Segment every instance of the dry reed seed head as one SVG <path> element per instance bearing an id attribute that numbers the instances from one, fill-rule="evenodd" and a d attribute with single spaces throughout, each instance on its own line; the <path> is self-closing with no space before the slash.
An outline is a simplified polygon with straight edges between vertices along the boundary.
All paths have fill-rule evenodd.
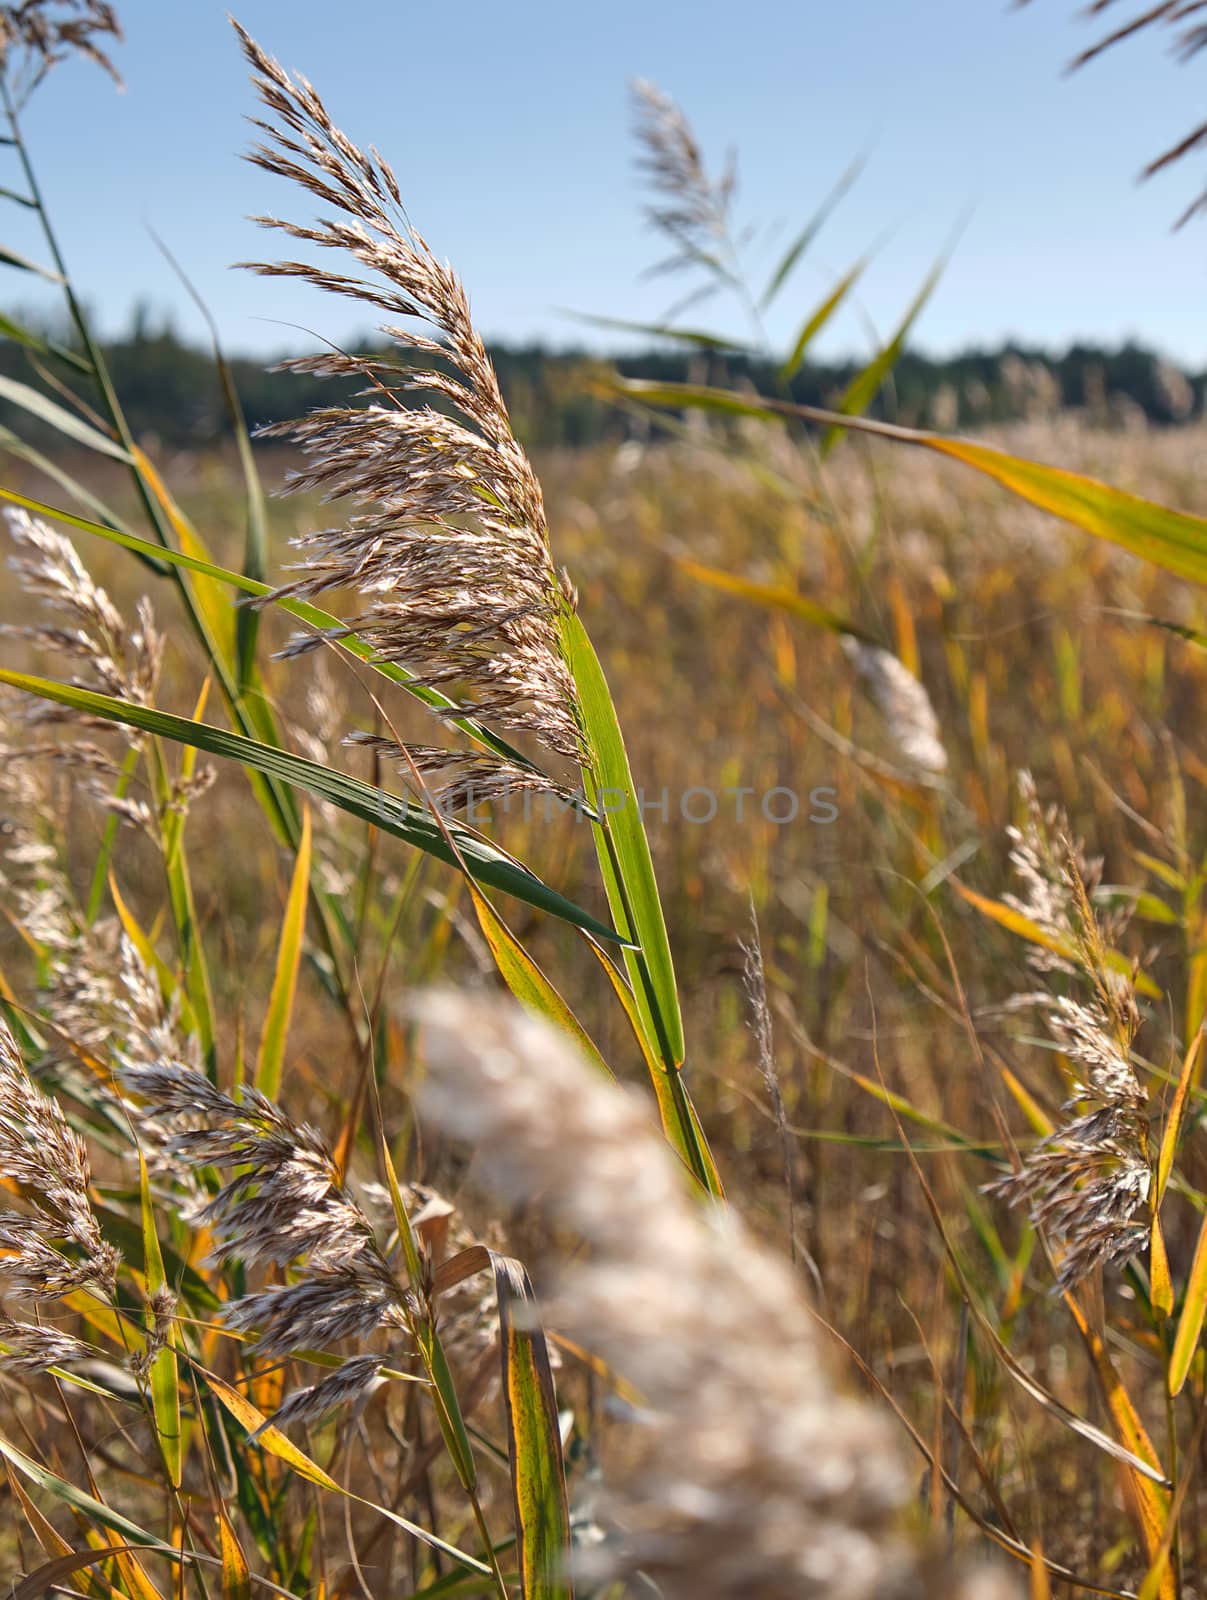
<path id="1" fill-rule="evenodd" d="M 422 369 L 339 353 L 290 364 L 299 370 L 364 377 L 374 402 L 362 408 L 330 407 L 265 431 L 293 439 L 308 461 L 289 485 L 358 507 L 345 526 L 303 536 L 301 575 L 277 593 L 312 597 L 333 588 L 353 588 L 368 604 L 346 625 L 371 643 L 379 660 L 402 664 L 427 683 L 467 687 L 475 716 L 504 728 L 533 733 L 550 751 L 578 761 L 584 750 L 575 693 L 561 647 L 560 616 L 564 601 L 551 559 L 542 493 L 530 463 L 514 436 L 498 382 L 457 274 L 436 259 L 404 214 L 396 179 L 377 152 L 363 153 L 335 126 L 311 85 L 288 74 L 239 29 L 260 96 L 275 120 L 255 123 L 266 138 L 249 156 L 255 164 L 297 183 L 341 216 L 306 227 L 271 217 L 260 221 L 306 243 L 347 253 L 371 278 L 343 275 L 295 261 L 252 264 L 255 272 L 303 279 L 321 289 L 371 305 L 389 319 L 379 330 L 403 350 L 441 358 L 449 370 Z M 322 637 L 298 638 L 285 654 L 315 649 Z M 399 318 L 428 324 L 436 338 L 399 324 Z M 418 392 L 435 404 L 417 405 L 410 397 Z"/>
<path id="2" fill-rule="evenodd" d="M 252 1089 L 239 1104 L 218 1090 L 202 1074 L 180 1063 L 165 1063 L 122 1073 L 124 1082 L 163 1114 L 192 1116 L 196 1125 L 175 1132 L 170 1147 L 192 1165 L 236 1169 L 235 1174 L 204 1207 L 198 1218 L 214 1230 L 216 1260 L 237 1257 L 248 1265 L 267 1263 L 282 1266 L 305 1255 L 315 1264 L 338 1263 L 362 1250 L 373 1236 L 369 1222 L 344 1188 L 333 1159 L 319 1135 L 309 1125 L 293 1123 L 279 1107 Z"/>
<path id="3" fill-rule="evenodd" d="M 237 1169 L 216 1195 L 191 1211 L 189 1220 L 212 1229 L 215 1260 L 284 1267 L 301 1261 L 299 1282 L 246 1295 L 224 1307 L 223 1318 L 232 1329 L 257 1333 L 256 1349 L 282 1355 L 342 1338 L 364 1339 L 382 1327 L 406 1327 L 405 1294 L 380 1251 L 371 1223 L 344 1185 L 331 1153 L 313 1127 L 293 1122 L 281 1108 L 253 1089 L 238 1103 L 218 1089 L 201 1072 L 179 1061 L 162 1060 L 123 1067 L 121 1082 L 170 1127 L 184 1121 L 167 1139 L 166 1150 L 195 1170 L 208 1166 Z"/>
<path id="4" fill-rule="evenodd" d="M 66 770 L 73 775 L 73 785 L 87 791 L 100 806 L 152 838 L 156 837 L 156 815 L 148 804 L 132 796 L 115 794 L 114 788 L 123 775 L 121 765 L 109 753 L 79 736 L 82 730 L 92 727 L 102 732 L 112 732 L 112 724 L 102 719 L 85 716 L 71 709 L 38 701 L 24 708 L 23 717 L 28 724 L 41 728 L 66 728 L 72 730 L 70 743 L 54 740 L 40 744 L 28 743 L 19 747 L 0 747 L 0 758 L 27 765 L 42 763 Z M 137 736 L 132 736 L 130 742 L 137 742 Z"/>
<path id="5" fill-rule="evenodd" d="M 919 1593 L 912 1556 L 895 1532 L 895 1515 L 909 1495 L 908 1480 L 886 1421 L 869 1406 L 836 1393 L 824 1366 L 816 1327 L 785 1264 L 762 1248 L 733 1217 L 700 1204 L 637 1098 L 582 1062 L 562 1036 L 519 1009 L 438 991 L 414 1000 L 428 1072 L 419 1093 L 422 1113 L 449 1132 L 477 1143 L 476 1161 L 485 1181 L 501 1196 L 540 1203 L 591 1247 L 586 1261 L 565 1272 L 553 1289 L 546 1317 L 636 1385 L 645 1403 L 634 1443 L 641 1461 L 608 1491 L 606 1510 L 616 1538 L 597 1551 L 601 1579 L 647 1572 L 668 1596 L 707 1600 L 823 1596 L 846 1600 Z"/>
<path id="6" fill-rule="evenodd" d="M 687 118 L 678 105 L 652 83 L 638 78 L 630 86 L 635 136 L 639 146 L 638 169 L 661 200 L 646 207 L 646 219 L 675 242 L 679 251 L 657 270 L 671 270 L 708 260 L 728 237 L 730 205 L 737 185 L 733 154 L 722 177 L 715 181 L 709 178 L 699 146 Z"/>
<path id="7" fill-rule="evenodd" d="M 292 1355 L 299 1350 L 319 1350 L 348 1338 L 361 1343 L 382 1333 L 407 1331 L 408 1319 L 397 1281 L 374 1260 L 362 1255 L 342 1267 L 308 1273 L 301 1281 L 243 1296 L 224 1312 L 223 1321 L 238 1333 L 255 1333 L 253 1348 L 265 1355 Z"/>
<path id="8" fill-rule="evenodd" d="M 88 1346 L 74 1336 L 56 1328 L 14 1320 L 0 1312 L 0 1371 L 23 1376 L 33 1376 L 65 1363 L 88 1358 L 90 1353 Z"/>
<path id="9" fill-rule="evenodd" d="M 52 955 L 61 955 L 72 949 L 76 938 L 66 895 L 55 882 L 42 882 L 31 890 L 20 911 L 20 924 L 27 934 Z"/>
<path id="10" fill-rule="evenodd" d="M 42 1008 L 55 1025 L 48 1037 L 45 1064 L 74 1065 L 82 1052 L 113 1068 L 113 1073 L 89 1088 L 99 1101 L 116 1111 L 157 1182 L 168 1188 L 193 1190 L 192 1173 L 171 1157 L 168 1147 L 171 1131 L 147 1106 L 137 1104 L 122 1092 L 122 1075 L 127 1069 L 178 1059 L 199 1063 L 199 1045 L 180 1028 L 179 995 L 165 1001 L 157 980 L 114 918 L 90 925 L 52 895 L 52 909 L 62 914 L 66 936 L 49 954 L 48 972 L 40 994 Z"/>
<path id="11" fill-rule="evenodd" d="M 122 1108 L 153 1173 L 159 1178 L 188 1179 L 188 1174 L 165 1154 L 169 1131 L 148 1105 L 137 1105 L 119 1092 L 126 1079 L 142 1070 L 170 1072 L 176 1061 L 196 1070 L 200 1064 L 199 1042 L 182 1027 L 180 993 L 165 998 L 158 981 L 115 918 L 86 925 L 75 907 L 71 889 L 57 865 L 59 852 L 48 846 L 48 881 L 20 895 L 16 921 L 42 948 L 48 970 L 40 995 L 42 1007 L 56 1026 L 48 1038 L 46 1062 L 73 1061 L 81 1051 L 114 1064 L 116 1080 L 102 1088 L 102 1096 Z"/>
<path id="12" fill-rule="evenodd" d="M 8 563 L 26 592 L 75 625 L 69 629 L 36 624 L 3 629 L 82 663 L 88 672 L 72 681 L 145 706 L 152 702 L 162 666 L 164 641 L 155 624 L 149 601 L 142 597 L 136 608 L 137 626 L 131 630 L 104 589 L 95 583 L 70 540 L 22 508 L 9 507 L 4 510 L 9 534 L 16 548 Z"/>
<path id="13" fill-rule="evenodd" d="M 259 1353 L 284 1356 L 308 1349 L 320 1349 L 345 1339 L 363 1342 L 380 1333 L 405 1331 L 410 1325 L 404 1296 L 394 1276 L 375 1252 L 366 1251 L 335 1267 L 309 1270 L 299 1281 L 285 1286 L 273 1286 L 235 1301 L 224 1309 L 223 1320 L 233 1330 L 255 1334 L 253 1348 Z"/>
<path id="14" fill-rule="evenodd" d="M 29 644 L 63 658 L 63 670 L 75 685 L 144 705 L 152 703 L 162 665 L 163 639 L 155 626 L 149 602 L 142 598 L 136 609 L 137 625 L 130 628 L 104 589 L 93 581 L 70 540 L 20 508 L 6 508 L 5 517 L 15 551 L 8 560 L 24 591 L 64 622 L 0 626 L 0 633 L 20 637 Z M 150 806 L 133 795 L 114 795 L 121 767 L 107 752 L 83 736 L 90 729 L 113 735 L 113 724 L 66 707 L 27 697 L 20 705 L 13 718 L 29 729 L 67 729 L 69 736 L 56 742 L 28 743 L 14 752 L 14 758 L 29 763 L 44 761 L 71 768 L 98 802 L 127 822 L 153 835 L 156 821 Z M 126 731 L 121 737 L 134 746 L 142 742 L 142 736 Z"/>
<path id="15" fill-rule="evenodd" d="M 1072 836 L 1067 816 L 1057 805 L 1041 806 L 1033 775 L 1026 768 L 1018 773 L 1017 787 L 1026 812 L 1023 826 L 1008 825 L 1006 832 L 1011 844 L 1009 858 L 1019 881 L 1019 892 L 1003 895 L 1004 902 L 1034 922 L 1047 935 L 1071 947 L 1070 958 L 1036 946 L 1030 949 L 1026 960 L 1035 971 L 1074 973 L 1085 970 L 1094 948 L 1117 941 L 1127 925 L 1129 910 L 1124 907 L 1107 912 L 1093 902 L 1102 880 L 1103 858 L 1088 856 L 1083 843 Z"/>
<path id="16" fill-rule="evenodd" d="M 141 1067 L 151 1067 L 163 1062 L 179 1062 L 200 1077 L 201 1053 L 198 1038 L 184 1031 L 181 1015 L 182 996 L 178 989 L 166 998 L 157 976 L 133 941 L 123 932 L 120 938 L 114 1008 L 121 1036 L 118 1047 L 122 1067 L 129 1073 Z"/>
<path id="17" fill-rule="evenodd" d="M 49 1036 L 46 1063 L 74 1062 L 81 1051 L 113 1066 L 115 1075 L 98 1088 L 100 1099 L 116 1108 L 132 1132 L 151 1172 L 159 1182 L 173 1188 L 194 1189 L 192 1172 L 173 1159 L 168 1147 L 173 1130 L 148 1106 L 136 1104 L 122 1092 L 125 1074 L 177 1061 L 199 1067 L 200 1045 L 181 1025 L 179 992 L 165 999 L 157 979 L 115 919 L 104 919 L 90 926 L 74 910 L 68 885 L 44 893 L 43 941 L 51 935 L 56 942 L 47 946 L 47 971 L 40 1002 L 56 1026 Z M 27 933 L 38 926 L 38 918 L 25 909 L 19 918 Z"/>
<path id="18" fill-rule="evenodd" d="M 1082 1079 L 1076 1086 L 1076 1099 L 1088 1099 L 1103 1105 L 1144 1107 L 1146 1098 L 1117 1030 L 1117 1016 L 1111 1016 L 1097 999 L 1085 1005 L 1063 995 L 1053 999 L 1046 1018 L 1050 1031 L 1068 1058 L 1082 1069 Z M 1124 1036 L 1126 1046 L 1130 1046 L 1132 1034 L 1130 1029 Z"/>
<path id="19" fill-rule="evenodd" d="M 1026 1154 L 1019 1170 L 986 1187 L 1013 1205 L 1026 1203 L 1033 1223 L 1050 1231 L 1065 1249 L 1058 1263 L 1058 1285 L 1067 1289 L 1079 1283 L 1095 1268 L 1123 1264 L 1147 1245 L 1150 1230 L 1149 1201 L 1153 1178 L 1147 1143 L 1147 1121 L 1141 1100 L 1100 1101 L 1088 1096 L 1091 1108 L 1061 1125 Z"/>
<path id="20" fill-rule="evenodd" d="M 546 1207 L 595 1246 L 622 1249 L 638 1217 L 655 1226 L 657 1219 L 687 1205 L 682 1175 L 669 1162 L 648 1160 L 649 1120 L 637 1094 L 596 1095 L 587 1091 L 577 1057 L 566 1048 L 551 1049 L 547 1029 L 509 1006 L 492 1006 L 453 992 L 434 991 L 415 998 L 412 1011 L 424 1030 L 425 1060 L 432 1070 L 422 1086 L 423 1105 L 437 1123 L 476 1146 L 492 1190 L 515 1201 L 540 1192 Z M 585 1093 L 598 1120 L 595 1139 L 579 1147 L 562 1135 L 565 1116 L 576 1131 L 585 1112 L 574 1110 Z M 524 1052 L 533 1057 L 532 1073 L 523 1071 Z"/>
<path id="21" fill-rule="evenodd" d="M 514 797 L 536 794 L 547 795 L 550 807 L 555 801 L 568 807 L 583 795 L 555 783 L 540 773 L 507 761 L 496 760 L 477 751 L 451 751 L 445 748 L 414 745 L 400 746 L 396 741 L 358 730 L 344 738 L 344 745 L 374 750 L 385 760 L 396 761 L 404 779 L 413 777 L 413 768 L 425 782 L 429 777 L 438 782 L 438 802 L 443 810 L 473 812 L 477 806 L 499 802 L 508 810 Z"/>
<path id="22" fill-rule="evenodd" d="M 157 1357 L 169 1344 L 175 1323 L 178 1300 L 177 1294 L 165 1285 L 152 1293 L 148 1298 L 151 1320 L 142 1349 L 133 1352 L 128 1359 L 131 1369 L 141 1381 L 145 1381 Z"/>
<path id="23" fill-rule="evenodd" d="M 306 1124 L 294 1124 L 280 1109 L 253 1089 L 239 1106 L 231 1105 L 225 1124 L 183 1131 L 172 1144 L 191 1164 L 239 1169 L 200 1214 L 215 1234 L 215 1258 L 225 1260 L 235 1256 L 249 1265 L 263 1263 L 283 1266 L 305 1256 L 312 1266 L 337 1265 L 375 1245 L 372 1227 L 343 1184 L 333 1158 L 317 1133 Z"/>
<path id="24" fill-rule="evenodd" d="M 1106 965 L 1107 936 L 1089 896 L 1100 880 L 1102 861 L 1087 859 L 1082 846 L 1070 838 L 1067 820 L 1056 808 L 1042 809 L 1031 774 L 1022 772 L 1018 784 L 1029 814 L 1024 829 L 1008 829 L 1023 894 L 1007 901 L 1072 950 L 1070 959 L 1044 951 L 1031 964 L 1039 969 L 1082 977 L 1092 987 L 1089 1000 L 1042 993 L 1021 998 L 1040 1007 L 1050 1034 L 1078 1074 L 1064 1112 L 1077 1112 L 1025 1155 L 1020 1169 L 987 1187 L 1013 1204 L 1026 1203 L 1034 1223 L 1051 1231 L 1065 1248 L 1058 1265 L 1058 1284 L 1069 1289 L 1095 1268 L 1125 1262 L 1145 1245 L 1149 1232 L 1148 1202 L 1153 1180 L 1148 1145 L 1147 1097 L 1129 1055 L 1140 1021 L 1132 983 Z"/>
<path id="25" fill-rule="evenodd" d="M 103 1237 L 88 1194 L 91 1176 L 85 1141 L 69 1126 L 61 1108 L 38 1089 L 27 1073 L 10 1029 L 0 1020 L 0 1174 L 26 1191 L 31 1212 L 0 1212 L 0 1253 L 0 1282 L 17 1295 L 38 1299 L 55 1299 L 86 1283 L 96 1283 L 108 1292 L 114 1287 L 121 1256 Z M 71 1245 L 79 1258 L 63 1256 L 59 1244 Z"/>
<path id="26" fill-rule="evenodd" d="M 930 784 L 938 784 L 947 775 L 948 759 L 941 738 L 939 722 L 924 686 L 892 652 L 866 644 L 850 635 L 843 635 L 842 642 L 844 651 L 851 662 L 865 690 L 883 717 L 886 729 L 899 754 L 918 778 Z"/>
<path id="27" fill-rule="evenodd" d="M 69 913 L 71 890 L 62 866 L 64 836 L 43 763 L 24 758 L 29 745 L 14 740 L 25 697 L 0 700 L 0 799 L 3 803 L 2 847 L 0 884 L 9 890 L 16 922 L 35 942 L 51 953 L 69 948 L 74 938 L 74 924 Z"/>
<path id="28" fill-rule="evenodd" d="M 122 40 L 122 32 L 115 8 L 103 0 L 24 0 L 21 4 L 0 6 L 0 65 L 18 101 L 24 101 L 51 68 L 76 53 L 98 64 L 120 89 L 123 83 L 113 63 L 97 41 L 103 39 Z"/>
<path id="29" fill-rule="evenodd" d="M 755 1039 L 762 1074 L 768 1085 L 778 1083 L 774 1062 L 773 1029 L 766 987 L 766 980 L 759 928 L 752 901 L 751 908 L 751 933 L 749 938 L 738 942 L 743 956 L 743 987 L 749 1008 L 750 1026 Z"/>
<path id="30" fill-rule="evenodd" d="M 239 1106 L 191 1064 L 175 1059 L 155 1059 L 120 1061 L 118 1075 L 122 1086 L 140 1099 L 144 1107 L 154 1115 L 167 1119 L 196 1116 L 212 1120 L 238 1116 Z"/>
<path id="31" fill-rule="evenodd" d="M 45 1064 L 60 1064 L 76 1059 L 81 1051 L 103 1061 L 111 1046 L 114 1017 L 115 988 L 112 964 L 116 957 L 115 926 L 109 921 L 89 930 L 73 923 L 71 940 L 56 950 L 52 949 L 39 999 L 56 1028 L 47 1041 Z"/>
<path id="32" fill-rule="evenodd" d="M 1095 1268 L 1124 1264 L 1147 1245 L 1150 1231 L 1148 1204 L 1153 1174 L 1141 1143 L 1143 1129 L 1134 1116 L 1109 1106 L 1068 1123 L 1029 1152 L 1020 1171 L 990 1187 L 1012 1204 L 1027 1203 L 1033 1223 L 1050 1231 L 1064 1248 L 1056 1269 L 1060 1289 L 1074 1288 Z"/>
<path id="33" fill-rule="evenodd" d="M 367 1398 L 385 1381 L 379 1377 L 386 1358 L 369 1355 L 349 1358 L 327 1377 L 315 1384 L 294 1390 L 274 1414 L 249 1437 L 249 1442 L 254 1440 L 263 1429 L 270 1426 L 280 1428 L 293 1423 L 313 1423 L 321 1421 L 331 1411 L 346 1405 L 358 1405 Z"/>

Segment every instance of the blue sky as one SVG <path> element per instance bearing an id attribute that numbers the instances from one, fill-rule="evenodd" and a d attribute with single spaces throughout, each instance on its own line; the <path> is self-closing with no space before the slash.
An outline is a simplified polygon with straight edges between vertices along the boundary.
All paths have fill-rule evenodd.
<path id="1" fill-rule="evenodd" d="M 1131 43 L 1067 80 L 1062 66 L 1092 36 L 1069 0 L 1038 0 L 1018 11 L 1003 0 L 748 0 L 464 1 L 443 8 L 385 0 L 240 0 L 238 16 L 272 53 L 312 78 L 345 131 L 391 158 L 416 225 L 461 271 L 486 334 L 567 343 L 584 337 L 559 307 L 637 320 L 659 317 L 673 295 L 666 279 L 642 280 L 660 248 L 643 224 L 629 133 L 626 80 L 645 75 L 680 100 L 714 163 L 732 142 L 739 149 L 740 215 L 766 227 L 768 262 L 856 154 L 868 165 L 784 295 L 769 332 L 783 343 L 841 270 L 881 239 L 860 303 L 826 335 L 825 354 L 867 349 L 872 328 L 889 329 L 960 222 L 964 224 L 946 275 L 917 329 L 917 343 L 936 352 L 1013 336 L 1057 347 L 1079 337 L 1112 342 L 1134 335 L 1193 368 L 1207 365 L 1207 222 L 1171 236 L 1169 225 L 1203 179 L 1193 160 L 1142 188 L 1132 182 L 1143 163 L 1201 119 L 1207 60 L 1177 68 L 1159 37 Z M 108 330 L 123 326 L 138 298 L 171 310 L 181 330 L 201 338 L 200 321 L 149 237 L 150 224 L 183 263 L 217 318 L 228 349 L 269 352 L 300 341 L 281 321 L 344 339 L 363 319 L 312 291 L 228 270 L 271 244 L 245 217 L 269 209 L 302 216 L 305 198 L 239 160 L 254 100 L 220 0 L 118 0 L 128 41 L 115 52 L 128 84 L 121 96 L 87 63 L 65 65 L 36 94 L 25 125 L 73 273 Z M 35 238 L 9 208 L 4 240 L 32 252 Z M 6 274 L 5 304 L 29 303 L 29 279 Z M 708 316 L 741 332 L 741 308 L 714 306 Z"/>

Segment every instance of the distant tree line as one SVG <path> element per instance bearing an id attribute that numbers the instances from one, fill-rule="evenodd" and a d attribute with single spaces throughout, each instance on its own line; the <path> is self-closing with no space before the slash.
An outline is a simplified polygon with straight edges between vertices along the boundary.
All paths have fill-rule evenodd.
<path id="1" fill-rule="evenodd" d="M 1078 408 L 1102 426 L 1122 428 L 1182 423 L 1202 411 L 1207 374 L 1190 375 L 1133 342 L 1112 350 L 1078 343 L 1059 356 L 1014 344 L 941 358 L 905 351 L 872 408 L 872 414 L 917 426 L 971 432 L 990 423 Z M 579 447 L 658 432 L 660 421 L 600 394 L 599 378 L 611 365 L 626 377 L 751 387 L 758 392 L 783 395 L 773 365 L 722 352 L 668 349 L 622 354 L 608 364 L 579 350 L 552 351 L 539 345 L 496 344 L 491 351 L 519 435 L 529 447 Z M 128 334 L 106 346 L 111 373 L 135 432 L 173 448 L 204 448 L 230 437 L 231 423 L 212 354 L 182 341 L 170 326 L 153 327 L 145 314 L 137 314 Z M 348 397 L 350 383 L 270 370 L 264 360 L 234 356 L 229 363 L 247 420 L 253 429 Z M 854 362 L 808 364 L 789 384 L 790 398 L 806 404 L 835 405 L 859 369 Z M 11 339 L 0 340 L 0 374 L 41 387 L 46 370 L 87 398 L 86 387 L 66 369 Z M 10 402 L 0 402 L 0 424 L 47 448 L 55 436 Z"/>

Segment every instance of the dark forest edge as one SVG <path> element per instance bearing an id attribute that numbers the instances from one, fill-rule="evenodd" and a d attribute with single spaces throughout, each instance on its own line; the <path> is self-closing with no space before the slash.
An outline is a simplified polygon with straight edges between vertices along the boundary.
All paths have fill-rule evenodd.
<path id="1" fill-rule="evenodd" d="M 907 349 L 869 414 L 945 432 L 1076 408 L 1101 426 L 1170 425 L 1190 420 L 1203 410 L 1207 373 L 1193 375 L 1130 341 L 1114 349 L 1074 343 L 1061 355 L 1011 342 L 994 350 L 974 349 L 941 359 Z M 832 405 L 861 368 L 855 361 L 808 364 L 784 391 L 773 366 L 736 354 L 653 349 L 603 358 L 579 349 L 552 350 L 541 345 L 498 343 L 490 347 L 518 434 L 529 447 L 578 447 L 643 435 L 665 424 L 621 407 L 593 391 L 602 369 L 613 367 L 628 378 L 744 386 L 813 406 Z M 230 437 L 230 424 L 213 355 L 184 341 L 169 327 L 153 328 L 143 316 L 125 336 L 106 345 L 105 356 L 136 436 L 153 436 L 171 448 L 204 448 Z M 273 371 L 263 357 L 233 356 L 229 362 L 251 428 L 298 415 L 314 405 L 338 403 L 348 383 Z M 22 381 L 37 381 L 32 365 L 45 359 L 12 340 L 0 341 L 0 374 Z M 0 408 L 0 425 L 15 426 L 19 413 L 9 406 Z M 20 431 L 29 435 L 29 417 L 21 417 Z"/>

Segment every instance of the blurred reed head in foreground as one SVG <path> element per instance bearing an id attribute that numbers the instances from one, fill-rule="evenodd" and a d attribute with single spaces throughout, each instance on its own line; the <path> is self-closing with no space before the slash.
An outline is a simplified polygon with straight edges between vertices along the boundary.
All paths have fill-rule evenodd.
<path id="1" fill-rule="evenodd" d="M 475 1145 L 475 1172 L 496 1197 L 514 1203 L 538 1202 L 549 1217 L 578 1236 L 587 1249 L 555 1279 L 546 1313 L 552 1324 L 596 1354 L 639 1393 L 633 1459 L 609 1479 L 602 1507 L 609 1537 L 583 1560 L 585 1580 L 647 1575 L 676 1600 L 867 1600 L 935 1593 L 899 1521 L 911 1487 L 888 1416 L 838 1387 L 818 1324 L 790 1267 L 750 1235 L 736 1215 L 698 1198 L 638 1098 L 588 1065 L 559 1033 L 516 1007 L 445 991 L 418 996 L 410 1008 L 422 1027 L 427 1074 L 419 1095 L 430 1122 Z"/>

